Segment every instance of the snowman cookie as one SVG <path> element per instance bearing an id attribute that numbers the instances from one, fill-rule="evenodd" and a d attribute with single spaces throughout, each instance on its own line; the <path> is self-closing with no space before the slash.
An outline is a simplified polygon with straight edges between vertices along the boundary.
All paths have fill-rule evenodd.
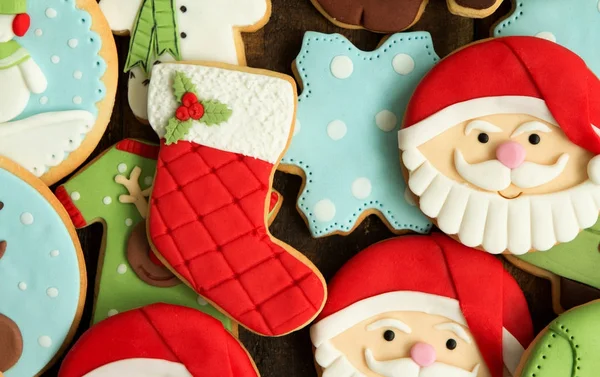
<path id="1" fill-rule="evenodd" d="M 271 0 L 221 0 L 217 1 L 205 0 L 133 0 L 124 2 L 120 0 L 100 0 L 100 6 L 109 23 L 111 28 L 116 35 L 132 35 L 125 67 L 125 72 L 129 74 L 128 93 L 129 104 L 135 116 L 144 122 L 148 119 L 147 110 L 148 88 L 152 67 L 160 62 L 179 61 L 212 61 L 240 65 L 247 65 L 241 33 L 258 31 L 267 23 L 271 14 Z"/>
<path id="2" fill-rule="evenodd" d="M 163 304 L 156 304 L 116 315 L 96 325 L 86 332 L 73 347 L 63 362 L 58 377 L 106 377 L 110 376 L 147 377 L 260 377 L 254 363 L 243 346 L 215 319 L 198 311 L 186 307 Z"/>
<path id="3" fill-rule="evenodd" d="M 83 257 L 76 233 L 65 210 L 44 184 L 14 162 L 1 158 L 0 163 L 0 223 L 0 302 L 0 375 L 7 377 L 27 377 L 38 376 L 55 361 L 73 336 L 82 314 L 86 290 L 86 277 Z"/>
<path id="4" fill-rule="evenodd" d="M 110 34 L 110 30 L 95 1 L 91 0 L 52 0 L 48 1 L 0 0 L 0 88 L 11 88 L 0 93 L 0 154 L 14 160 L 48 184 L 54 183 L 69 173 L 86 159 L 98 143 L 109 121 L 114 102 L 117 79 L 117 60 L 115 44 Z"/>

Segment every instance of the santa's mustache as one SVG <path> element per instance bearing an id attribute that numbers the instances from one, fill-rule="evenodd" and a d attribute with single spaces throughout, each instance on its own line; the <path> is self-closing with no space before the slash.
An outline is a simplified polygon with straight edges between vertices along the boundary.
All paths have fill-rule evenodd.
<path id="1" fill-rule="evenodd" d="M 366 348 L 365 355 L 367 365 L 372 371 L 384 377 L 477 377 L 479 371 L 480 365 L 476 365 L 472 371 L 465 370 L 460 368 L 437 362 L 427 367 L 421 367 L 410 358 L 403 358 L 386 361 L 379 361 L 375 359 L 371 350 Z"/>
<path id="2" fill-rule="evenodd" d="M 554 180 L 564 171 L 569 159 L 569 154 L 562 154 L 554 165 L 543 165 L 531 162 L 525 162 L 517 168 L 513 169 L 508 168 L 498 160 L 491 160 L 475 164 L 469 164 L 464 158 L 460 151 L 456 149 L 454 154 L 455 166 L 460 176 L 468 182 L 486 190 L 495 192 L 505 190 L 512 184 L 520 188 L 526 189 L 538 187 Z"/>

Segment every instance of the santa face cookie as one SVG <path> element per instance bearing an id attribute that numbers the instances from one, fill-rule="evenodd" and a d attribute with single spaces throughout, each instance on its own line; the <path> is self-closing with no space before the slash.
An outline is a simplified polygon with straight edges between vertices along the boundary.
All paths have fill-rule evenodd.
<path id="1" fill-rule="evenodd" d="M 524 254 L 531 250 L 548 250 L 556 244 L 572 241 L 581 230 L 593 226 L 598 217 L 600 173 L 600 139 L 595 126 L 600 118 L 600 102 L 596 93 L 600 88 L 600 82 L 578 56 L 557 44 L 533 37 L 508 37 L 475 44 L 457 52 L 444 60 L 429 73 L 417 88 L 408 108 L 404 127 L 398 134 L 403 163 L 408 173 L 408 187 L 419 198 L 419 206 L 423 213 L 434 220 L 442 231 L 453 236 L 469 247 L 479 247 L 491 253 Z M 556 80 L 567 75 L 570 79 L 567 85 L 558 85 Z M 551 69 L 546 62 L 550 55 L 553 62 Z M 464 76 L 460 83 L 454 82 L 457 75 Z"/>
<path id="2" fill-rule="evenodd" d="M 598 319 L 600 312 L 600 301 L 594 301 L 574 309 L 561 315 L 554 321 L 539 335 L 525 354 L 516 377 L 527 377 L 531 376 L 542 377 L 589 377 L 596 376 L 600 367 L 600 360 L 597 356 L 600 348 L 598 337 L 600 330 L 600 323 Z"/>
<path id="3" fill-rule="evenodd" d="M 0 298 L 0 375 L 7 377 L 25 377 L 38 376 L 56 360 L 72 337 L 79 323 L 85 299 L 86 287 L 85 267 L 77 235 L 66 213 L 58 201 L 42 182 L 13 162 L 1 158 L 0 163 L 0 223 Z"/>
<path id="4" fill-rule="evenodd" d="M 162 261 L 195 291 L 237 322 L 254 332 L 269 336 L 283 335 L 305 326 L 320 312 L 326 297 L 324 279 L 314 265 L 298 251 L 271 236 L 269 232 L 267 215 L 271 202 L 270 190 L 275 169 L 292 136 L 297 97 L 293 80 L 287 76 L 267 71 L 223 65 L 161 64 L 154 68 L 149 94 L 149 121 L 162 140 L 149 210 L 148 235 L 151 246 Z"/>
<path id="5" fill-rule="evenodd" d="M 98 377 L 117 376 L 140 377 L 260 377 L 255 365 L 242 345 L 215 319 L 198 311 L 186 307 L 163 304 L 156 304 L 116 315 L 96 325 L 86 332 L 73 347 L 63 362 L 58 377 Z"/>
<path id="6" fill-rule="evenodd" d="M 108 21 L 113 32 L 118 35 L 132 35 L 125 70 L 129 75 L 129 102 L 134 115 L 139 119 L 144 120 L 148 119 L 147 110 L 148 87 L 152 68 L 155 64 L 172 61 L 212 61 L 246 66 L 246 61 L 241 33 L 257 31 L 267 23 L 271 14 L 271 0 L 221 0 L 216 2 L 209 0 L 153 0 L 132 0 L 124 4 L 119 0 L 100 0 L 100 6 Z"/>
<path id="7" fill-rule="evenodd" d="M 52 184 L 69 173 L 86 159 L 99 141 L 108 123 L 113 106 L 117 79 L 116 71 L 117 67 L 116 49 L 108 27 L 95 1 L 89 0 L 66 1 L 54 0 L 48 2 L 17 0 L 0 0 L 0 88 L 11 88 L 0 93 L 0 154 L 14 160 L 48 184 Z"/>
<path id="8" fill-rule="evenodd" d="M 532 325 L 526 301 L 517 283 L 494 257 L 463 246 L 440 234 L 433 234 L 428 237 L 411 236 L 387 240 L 372 246 L 360 253 L 346 264 L 330 282 L 328 303 L 311 329 L 311 338 L 315 349 L 315 358 L 324 375 L 334 377 L 350 376 L 383 377 L 501 377 L 507 373 L 512 376 L 526 347 L 532 339 Z"/>
<path id="9" fill-rule="evenodd" d="M 377 50 L 368 52 L 357 49 L 344 36 L 308 32 L 305 36 L 302 50 L 295 63 L 295 69 L 299 80 L 305 88 L 298 101 L 298 111 L 293 139 L 278 169 L 303 177 L 304 184 L 297 202 L 297 207 L 314 237 L 321 237 L 336 234 L 349 234 L 369 215 L 375 214 L 395 233 L 415 232 L 427 233 L 432 225 L 415 205 L 410 196 L 398 198 L 398 192 L 405 192 L 407 188 L 397 158 L 397 134 L 409 99 L 419 81 L 439 59 L 434 51 L 430 35 L 424 32 L 402 33 L 388 37 Z"/>

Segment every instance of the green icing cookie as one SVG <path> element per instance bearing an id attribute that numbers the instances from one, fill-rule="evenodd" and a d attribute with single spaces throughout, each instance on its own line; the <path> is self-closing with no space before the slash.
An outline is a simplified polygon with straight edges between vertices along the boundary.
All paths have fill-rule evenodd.
<path id="1" fill-rule="evenodd" d="M 562 315 L 551 324 L 535 342 L 531 349 L 518 377 L 597 377 L 600 373 L 600 322 L 600 300 L 581 306 Z"/>
<path id="2" fill-rule="evenodd" d="M 92 223 L 99 222 L 104 224 L 104 245 L 100 255 L 93 320 L 94 324 L 114 314 L 155 303 L 161 302 L 186 306 L 200 310 L 220 320 L 228 330 L 232 330 L 233 326 L 232 321 L 210 305 L 192 290 L 182 283 L 155 258 L 147 244 L 144 219 L 147 211 L 147 197 L 153 181 L 159 147 L 155 145 L 127 138 L 112 147 L 57 190 L 56 194 L 66 208 L 77 228 L 82 228 Z"/>

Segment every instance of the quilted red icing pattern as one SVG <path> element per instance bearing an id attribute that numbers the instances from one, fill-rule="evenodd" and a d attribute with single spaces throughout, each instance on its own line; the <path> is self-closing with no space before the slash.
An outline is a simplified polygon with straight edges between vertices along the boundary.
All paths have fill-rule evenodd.
<path id="1" fill-rule="evenodd" d="M 162 145 L 159 156 L 149 215 L 150 238 L 155 248 L 175 271 L 182 277 L 201 295 L 215 304 L 240 324 L 257 333 L 270 336 L 282 335 L 302 327 L 316 316 L 324 303 L 325 287 L 319 275 L 280 246 L 272 241 L 265 228 L 265 200 L 271 201 L 269 186 L 273 165 L 264 161 L 187 142 L 181 142 L 168 146 Z"/>

